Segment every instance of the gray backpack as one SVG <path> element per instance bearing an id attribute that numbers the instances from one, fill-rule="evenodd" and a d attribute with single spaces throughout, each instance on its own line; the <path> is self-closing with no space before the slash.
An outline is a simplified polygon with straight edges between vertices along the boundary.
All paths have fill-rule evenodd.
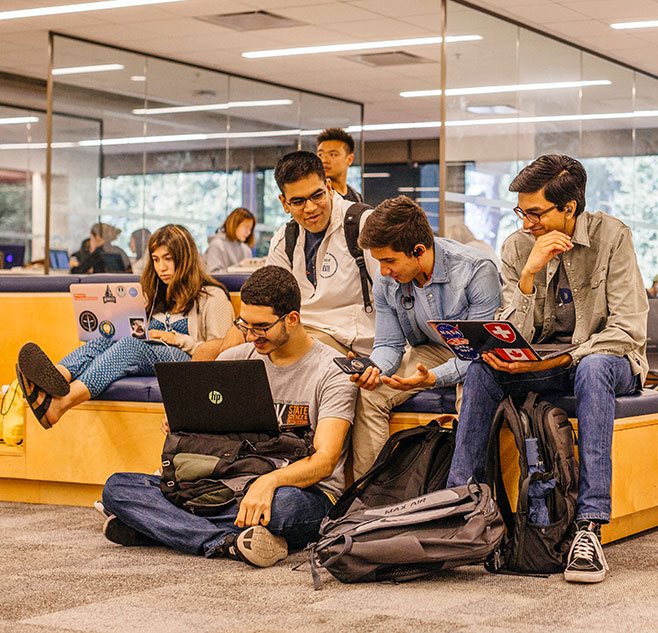
<path id="1" fill-rule="evenodd" d="M 321 524 L 319 541 L 308 548 L 315 589 L 321 588 L 319 568 L 325 568 L 341 582 L 396 581 L 409 580 L 456 566 L 484 561 L 498 547 L 504 532 L 504 525 L 488 486 L 475 483 L 451 489 L 441 489 L 445 484 L 454 445 L 454 435 L 431 421 L 427 426 L 401 431 L 390 437 L 372 468 L 348 489 Z"/>

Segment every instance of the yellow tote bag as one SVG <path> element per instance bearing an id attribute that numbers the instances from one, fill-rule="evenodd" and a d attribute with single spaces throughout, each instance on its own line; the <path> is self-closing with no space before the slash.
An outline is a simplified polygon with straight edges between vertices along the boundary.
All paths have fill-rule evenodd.
<path id="1" fill-rule="evenodd" d="M 17 446 L 23 443 L 24 413 L 24 401 L 22 393 L 18 385 L 18 381 L 14 380 L 9 387 L 8 391 L 3 395 L 0 411 L 0 429 L 4 443 L 9 446 Z"/>

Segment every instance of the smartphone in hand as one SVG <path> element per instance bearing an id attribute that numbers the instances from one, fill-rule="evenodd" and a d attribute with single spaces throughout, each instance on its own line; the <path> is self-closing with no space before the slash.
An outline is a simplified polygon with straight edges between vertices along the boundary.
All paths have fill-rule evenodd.
<path id="1" fill-rule="evenodd" d="M 341 370 L 347 374 L 356 374 L 360 375 L 364 373 L 368 367 L 379 369 L 377 365 L 368 357 L 358 357 L 352 358 L 342 357 L 338 357 L 333 359 L 335 363 L 339 366 Z"/>

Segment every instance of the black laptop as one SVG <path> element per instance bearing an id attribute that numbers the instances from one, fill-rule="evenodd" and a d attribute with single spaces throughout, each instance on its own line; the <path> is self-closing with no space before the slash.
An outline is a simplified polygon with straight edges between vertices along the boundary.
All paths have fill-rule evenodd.
<path id="1" fill-rule="evenodd" d="M 535 361 L 546 360 L 568 352 L 578 346 L 569 343 L 539 344 L 530 345 L 510 321 L 502 321 L 456 320 L 454 321 L 428 321 L 429 325 L 434 329 L 459 359 L 471 361 L 480 359 L 482 352 L 491 351 L 497 354 L 503 361 Z"/>
<path id="2" fill-rule="evenodd" d="M 0 244 L 0 269 L 9 269 L 17 267 L 21 267 L 24 265 L 25 251 L 25 245 L 18 245 Z"/>
<path id="3" fill-rule="evenodd" d="M 220 434 L 238 432 L 261 432 L 275 434 L 279 432 L 279 427 L 264 362 L 260 360 L 228 360 L 203 362 L 166 362 L 154 364 L 171 432 L 178 432 Z"/>

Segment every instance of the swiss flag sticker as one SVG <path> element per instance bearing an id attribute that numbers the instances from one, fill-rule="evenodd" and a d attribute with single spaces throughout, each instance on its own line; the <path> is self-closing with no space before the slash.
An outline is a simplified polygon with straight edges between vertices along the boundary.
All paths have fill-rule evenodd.
<path id="1" fill-rule="evenodd" d="M 513 329 L 508 324 L 497 322 L 495 323 L 490 323 L 484 324 L 484 328 L 492 335 L 500 340 L 510 343 L 516 339 L 516 335 Z"/>
<path id="2" fill-rule="evenodd" d="M 515 361 L 534 361 L 538 360 L 535 354 L 528 348 L 496 348 L 495 351 L 499 357 L 504 360 L 512 362 Z"/>

